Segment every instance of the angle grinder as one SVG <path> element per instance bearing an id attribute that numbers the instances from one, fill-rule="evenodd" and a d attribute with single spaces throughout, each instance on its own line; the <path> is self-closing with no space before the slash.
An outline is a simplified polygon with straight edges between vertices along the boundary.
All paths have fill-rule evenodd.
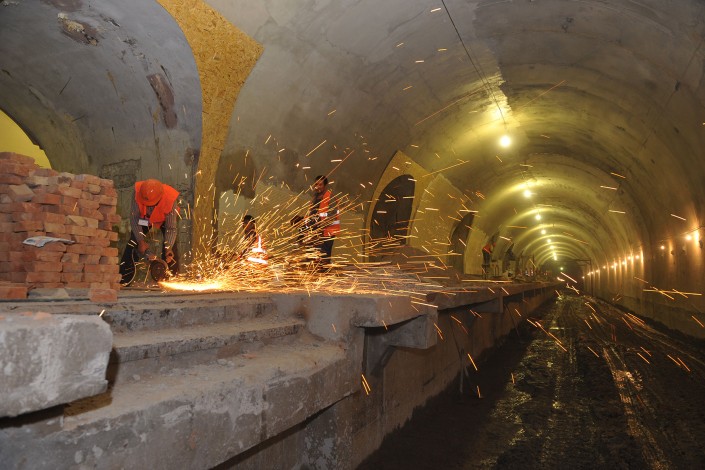
<path id="1" fill-rule="evenodd" d="M 166 260 L 164 260 L 157 258 L 151 261 L 149 265 L 149 272 L 151 276 L 154 281 L 159 282 L 163 281 L 169 278 L 172 273 L 170 268 L 175 262 L 173 252 L 168 251 L 166 255 Z"/>

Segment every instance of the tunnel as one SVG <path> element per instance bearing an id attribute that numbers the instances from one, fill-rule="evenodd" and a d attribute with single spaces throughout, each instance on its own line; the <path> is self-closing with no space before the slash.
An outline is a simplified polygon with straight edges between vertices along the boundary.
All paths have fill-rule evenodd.
<path id="1" fill-rule="evenodd" d="M 179 245 L 190 261 L 197 261 L 244 211 L 265 218 L 277 203 L 307 196 L 317 175 L 327 175 L 332 189 L 349 201 L 340 224 L 360 242 L 340 237 L 334 246 L 334 257 L 372 261 L 427 256 L 461 276 L 483 278 L 483 246 L 494 241 L 491 277 L 507 280 L 543 275 L 696 338 L 704 338 L 702 285 L 705 260 L 703 249 L 705 112 L 705 4 L 699 0 L 620 0 L 308 0 L 304 2 L 185 0 L 3 0 L 0 4 L 0 108 L 46 155 L 50 166 L 57 171 L 93 175 L 112 180 L 118 193 L 120 248 L 129 236 L 129 212 L 134 182 L 157 177 L 177 189 L 191 217 L 179 221 Z"/>

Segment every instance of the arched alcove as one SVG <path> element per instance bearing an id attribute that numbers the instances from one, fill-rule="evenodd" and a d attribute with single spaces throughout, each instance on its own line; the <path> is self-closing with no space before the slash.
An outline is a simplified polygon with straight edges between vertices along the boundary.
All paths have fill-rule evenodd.
<path id="1" fill-rule="evenodd" d="M 410 175 L 405 174 L 394 179 L 384 188 L 374 206 L 370 228 L 370 238 L 374 249 L 370 254 L 371 259 L 378 259 L 393 252 L 397 248 L 406 244 L 406 238 L 408 233 L 415 187 L 415 182 Z"/>
<path id="2" fill-rule="evenodd" d="M 449 253 L 448 264 L 452 267 L 460 272 L 465 272 L 464 269 L 466 245 L 469 233 L 470 232 L 475 214 L 471 212 L 465 215 L 457 225 L 453 231 L 451 238 L 451 243 L 449 249 Z"/>

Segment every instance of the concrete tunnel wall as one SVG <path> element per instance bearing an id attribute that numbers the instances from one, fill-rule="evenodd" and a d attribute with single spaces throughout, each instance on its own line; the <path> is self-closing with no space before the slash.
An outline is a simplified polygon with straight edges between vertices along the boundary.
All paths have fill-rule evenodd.
<path id="1" fill-rule="evenodd" d="M 399 151 L 426 177 L 414 206 L 440 208 L 438 218 L 415 218 L 410 233 L 421 233 L 413 242 L 419 248 L 452 236 L 460 206 L 476 212 L 464 255 L 465 272 L 478 274 L 480 247 L 495 233 L 540 267 L 554 258 L 589 260 L 584 272 L 586 290 L 703 338 L 705 301 L 699 294 L 703 273 L 702 229 L 705 163 L 703 159 L 705 5 L 695 0 L 672 2 L 615 0 L 572 2 L 552 0 L 498 2 L 471 0 L 310 1 L 305 3 L 215 0 L 205 3 L 264 48 L 241 89 L 229 119 L 221 123 L 225 140 L 213 150 L 218 170 L 205 170 L 201 155 L 203 95 L 192 48 L 174 18 L 152 1 L 132 0 L 128 3 L 25 0 L 0 3 L 0 106 L 44 148 L 55 169 L 112 177 L 124 189 L 132 180 L 156 175 L 189 194 L 198 169 L 208 175 L 193 197 L 212 202 L 231 187 L 236 175 L 284 187 L 293 194 L 304 193 L 316 174 L 330 174 L 334 189 L 362 203 L 349 229 L 365 230 L 372 204 L 387 181 Z M 513 141 L 507 149 L 496 144 L 505 132 Z M 166 83 L 173 92 L 173 106 L 163 100 Z M 212 48 L 224 50 L 235 44 L 214 43 Z M 120 207 L 125 214 L 128 198 L 125 191 Z M 255 196 L 254 184 L 243 195 Z"/>

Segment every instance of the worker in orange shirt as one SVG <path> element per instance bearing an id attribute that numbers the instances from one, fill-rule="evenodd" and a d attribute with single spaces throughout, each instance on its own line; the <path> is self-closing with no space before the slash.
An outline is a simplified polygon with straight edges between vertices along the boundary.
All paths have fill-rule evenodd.
<path id="1" fill-rule="evenodd" d="M 321 252 L 321 263 L 325 265 L 330 263 L 335 236 L 340 232 L 340 222 L 339 213 L 335 199 L 332 195 L 331 191 L 327 189 L 328 181 L 327 177 L 322 175 L 317 175 L 312 186 L 314 194 L 309 210 L 308 221 L 308 225 L 312 227 L 319 232 L 313 245 Z"/>
<path id="2" fill-rule="evenodd" d="M 140 258 L 145 258 L 151 261 L 158 257 L 152 252 L 145 236 L 152 229 L 161 230 L 163 237 L 161 259 L 167 263 L 169 270 L 172 274 L 177 273 L 179 268 L 178 253 L 176 245 L 178 208 L 177 203 L 179 192 L 170 186 L 155 179 L 149 179 L 135 183 L 135 191 L 130 214 L 131 235 L 123 253 L 120 265 L 121 284 L 127 286 L 133 281 L 135 274 L 135 254 Z"/>
<path id="3" fill-rule="evenodd" d="M 483 278 L 488 280 L 490 270 L 491 258 L 495 245 L 495 243 L 491 238 L 482 249 L 483 261 L 482 267 L 483 271 Z"/>

